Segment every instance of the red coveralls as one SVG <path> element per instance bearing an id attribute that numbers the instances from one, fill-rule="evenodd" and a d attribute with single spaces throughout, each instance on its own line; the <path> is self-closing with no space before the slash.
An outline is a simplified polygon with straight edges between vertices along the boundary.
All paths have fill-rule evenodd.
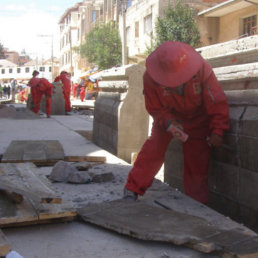
<path id="1" fill-rule="evenodd" d="M 63 84 L 63 92 L 65 103 L 65 112 L 71 112 L 71 104 L 70 99 L 71 87 L 71 83 L 70 76 L 66 73 L 62 73 L 64 74 L 61 74 L 55 78 L 54 82 L 61 81 Z"/>
<path id="2" fill-rule="evenodd" d="M 229 112 L 226 97 L 209 64 L 203 60 L 203 64 L 199 72 L 189 81 L 184 85 L 184 93 L 182 96 L 170 90 L 155 83 L 150 77 L 146 71 L 144 75 L 144 92 L 146 109 L 154 120 L 151 136 L 147 139 L 142 148 L 133 167 L 128 176 L 125 188 L 138 194 L 143 195 L 149 186 L 150 187 L 156 174 L 163 163 L 166 150 L 170 141 L 173 137 L 172 134 L 166 131 L 170 118 L 181 122 L 184 132 L 189 135 L 188 140 L 183 144 L 184 164 L 184 183 L 185 193 L 194 199 L 203 203 L 207 203 L 209 191 L 208 184 L 208 171 L 211 147 L 208 144 L 206 138 L 211 134 L 215 134 L 223 136 L 224 132 L 229 129 Z"/>
<path id="3" fill-rule="evenodd" d="M 51 98 L 53 91 L 53 87 L 51 83 L 46 79 L 44 78 L 40 78 L 38 84 L 34 87 L 32 87 L 36 93 L 36 96 L 34 100 L 33 98 L 33 112 L 37 114 L 40 108 L 40 103 L 43 95 L 45 95 L 46 107 L 46 114 L 49 115 L 51 114 Z"/>
<path id="4" fill-rule="evenodd" d="M 83 101 L 84 100 L 86 95 L 85 86 L 82 86 L 80 89 L 80 97 L 82 103 Z"/>
<path id="5" fill-rule="evenodd" d="M 32 110 L 36 113 L 34 110 L 34 108 L 37 102 L 38 96 L 37 98 L 38 92 L 37 87 L 40 81 L 40 78 L 38 78 L 34 76 L 35 77 L 32 77 L 28 83 L 28 86 L 32 87 L 31 88 L 31 93 L 33 105 L 32 108 L 33 106 Z"/>
<path id="6" fill-rule="evenodd" d="M 76 94 L 77 88 L 79 84 L 77 83 L 75 83 L 72 88 L 73 99 L 74 98 L 76 98 Z"/>

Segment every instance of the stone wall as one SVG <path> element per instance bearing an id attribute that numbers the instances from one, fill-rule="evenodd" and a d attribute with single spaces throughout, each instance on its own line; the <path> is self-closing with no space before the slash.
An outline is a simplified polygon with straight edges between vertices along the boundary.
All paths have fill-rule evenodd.
<path id="1" fill-rule="evenodd" d="M 112 153 L 122 159 L 130 163 L 132 153 L 139 151 L 147 137 L 148 131 L 148 124 L 149 118 L 145 108 L 143 93 L 142 77 L 145 69 L 140 65 L 130 65 L 126 66 L 115 68 L 102 72 L 102 78 L 98 85 L 102 90 L 99 94 L 95 102 L 93 130 L 93 142 L 104 149 Z"/>

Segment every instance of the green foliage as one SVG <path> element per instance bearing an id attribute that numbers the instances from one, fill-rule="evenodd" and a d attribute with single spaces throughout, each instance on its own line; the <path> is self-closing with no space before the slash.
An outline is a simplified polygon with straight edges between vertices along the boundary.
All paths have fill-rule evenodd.
<path id="1" fill-rule="evenodd" d="M 96 26 L 86 35 L 86 39 L 84 44 L 80 47 L 80 52 L 82 56 L 86 57 L 90 64 L 96 65 L 101 69 L 107 69 L 117 65 L 121 64 L 122 54 L 122 46 L 120 37 L 119 32 L 114 23 L 109 23 L 105 24 L 103 23 Z"/>
<path id="2" fill-rule="evenodd" d="M 0 42 L 0 59 L 4 59 L 5 58 L 4 51 L 4 47 Z"/>
<path id="3" fill-rule="evenodd" d="M 153 50 L 159 45 L 166 41 L 179 41 L 184 42 L 196 48 L 200 43 L 200 33 L 197 24 L 195 20 L 194 10 L 188 6 L 181 3 L 181 0 L 177 0 L 174 8 L 170 3 L 165 9 L 164 17 L 158 17 L 156 24 L 156 28 L 157 36 L 154 41 L 155 41 L 152 48 L 151 45 L 148 49 L 148 54 Z"/>

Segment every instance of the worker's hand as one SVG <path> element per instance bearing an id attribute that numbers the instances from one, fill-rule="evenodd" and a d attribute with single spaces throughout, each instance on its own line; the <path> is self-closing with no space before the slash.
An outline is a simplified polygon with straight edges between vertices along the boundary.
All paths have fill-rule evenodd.
<path id="1" fill-rule="evenodd" d="M 218 147 L 222 145 L 223 141 L 222 137 L 216 134 L 211 134 L 211 136 L 207 138 L 207 141 L 210 146 Z"/>

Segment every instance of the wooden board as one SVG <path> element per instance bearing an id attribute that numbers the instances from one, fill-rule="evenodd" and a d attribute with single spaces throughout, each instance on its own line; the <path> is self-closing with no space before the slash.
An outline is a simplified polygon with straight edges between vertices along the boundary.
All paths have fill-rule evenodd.
<path id="1" fill-rule="evenodd" d="M 152 205 L 139 201 L 135 202 L 122 200 L 118 200 L 107 203 L 92 204 L 78 210 L 78 214 L 84 221 L 92 223 L 114 231 L 140 239 L 145 240 L 159 241 L 172 243 L 178 245 L 184 245 L 192 248 L 195 250 L 206 253 L 216 252 L 222 255 L 229 255 L 226 257 L 243 257 L 239 255 L 258 254 L 258 246 L 257 235 L 244 234 L 240 231 L 234 230 L 222 230 L 210 224 L 209 222 L 202 218 Z M 238 245 L 245 246 L 245 243 L 247 248 L 237 249 Z"/>
<path id="2" fill-rule="evenodd" d="M 5 236 L 1 230 L 0 231 L 0 257 L 4 257 L 5 256 L 11 251 L 11 247 L 7 241 Z"/>
<path id="3" fill-rule="evenodd" d="M 12 141 L 3 155 L 2 163 L 11 163 L 28 162 L 32 162 L 40 165 L 42 164 L 47 165 L 51 165 L 55 164 L 59 160 L 64 160 L 64 151 L 62 146 L 59 141 L 54 140 L 38 141 L 29 140 L 27 141 Z"/>
<path id="4" fill-rule="evenodd" d="M 44 180 L 38 176 L 36 171 L 37 167 L 32 163 L 0 163 L 0 189 L 8 191 L 19 194 L 28 198 L 35 202 L 48 203 L 61 203 L 61 198 L 57 196 L 57 195 L 48 182 L 48 181 Z"/>
<path id="5" fill-rule="evenodd" d="M 54 190 L 51 188 L 51 184 L 45 177 L 45 179 L 37 175 L 37 167 L 31 163 L 7 163 L 1 164 L 0 162 L 0 188 L 4 188 L 10 191 L 17 192 L 23 196 L 23 201 L 20 203 L 15 203 L 4 194 L 0 194 L 0 227 L 7 227 L 12 226 L 33 224 L 47 222 L 58 219 L 61 220 L 73 219 L 76 215 L 76 211 L 70 204 L 63 201 L 61 197 L 58 197 Z"/>
<path id="6" fill-rule="evenodd" d="M 81 162 L 85 161 L 90 162 L 98 162 L 102 163 L 106 162 L 106 157 L 102 156 L 65 156 L 64 160 L 68 162 Z"/>

